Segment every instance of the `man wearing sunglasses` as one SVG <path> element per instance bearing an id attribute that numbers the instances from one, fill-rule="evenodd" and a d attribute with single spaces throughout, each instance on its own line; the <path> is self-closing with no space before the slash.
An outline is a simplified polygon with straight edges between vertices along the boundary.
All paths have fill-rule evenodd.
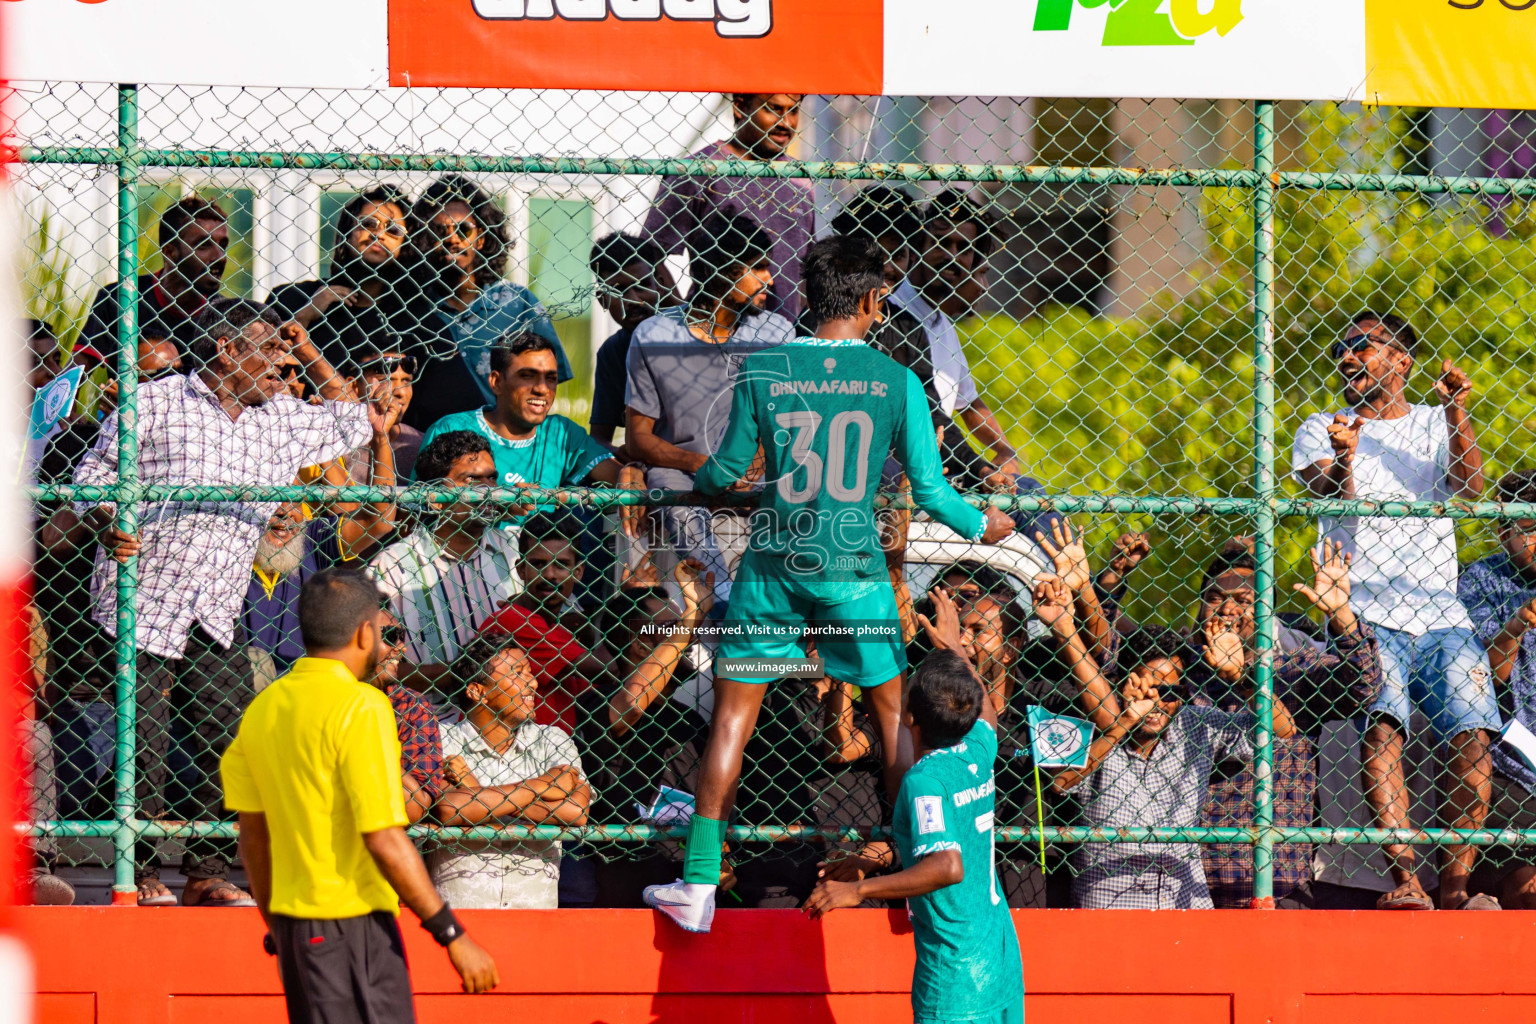
<path id="1" fill-rule="evenodd" d="M 1362 747 L 1365 794 L 1379 828 L 1408 828 L 1408 796 L 1402 752 L 1415 709 L 1425 717 L 1443 757 L 1446 782 L 1441 825 L 1457 829 L 1480 828 L 1488 816 L 1491 781 L 1490 739 L 1502 722 L 1485 650 L 1457 593 L 1458 567 L 1454 522 L 1447 518 L 1349 517 L 1319 521 L 1321 540 L 1341 542 L 1352 557 L 1352 607 L 1377 633 L 1383 673 L 1382 693 L 1369 709 Z M 1333 414 L 1313 414 L 1300 426 L 1293 448 L 1292 473 L 1317 497 L 1401 501 L 1478 500 L 1484 489 L 1483 462 L 1467 407 L 1472 385 L 1469 376 L 1446 359 L 1434 388 L 1440 405 L 1411 405 L 1405 393 L 1419 341 L 1411 325 L 1395 314 L 1356 314 L 1342 339 L 1331 348 L 1348 408 Z M 1475 850 L 1469 846 L 1445 849 L 1440 870 L 1441 909 L 1500 909 L 1494 898 L 1467 894 Z M 1415 876 L 1415 852 L 1409 844 L 1385 846 L 1394 888 L 1377 902 L 1382 909 L 1433 909 Z"/>
<path id="2" fill-rule="evenodd" d="M 418 370 L 418 362 L 415 356 L 406 354 L 399 348 L 382 348 L 369 344 L 359 336 L 348 349 L 357 353 L 351 376 L 361 381 L 356 385 L 360 393 L 371 394 L 388 387 L 388 401 L 384 408 L 388 442 L 393 454 L 396 474 L 402 479 L 410 479 L 423 441 L 423 432 L 401 421 L 414 396 L 414 384 Z M 355 454 L 348 467 L 352 480 L 366 484 L 370 478 L 371 457 L 368 448 Z"/>

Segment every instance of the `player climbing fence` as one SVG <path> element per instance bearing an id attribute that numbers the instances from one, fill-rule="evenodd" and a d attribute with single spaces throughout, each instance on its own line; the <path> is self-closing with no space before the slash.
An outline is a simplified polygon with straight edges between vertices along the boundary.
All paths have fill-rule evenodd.
<path id="1" fill-rule="evenodd" d="M 951 484 L 1019 523 L 1010 541 L 981 548 L 917 514 L 894 474 L 883 481 L 891 582 L 919 606 L 900 623 L 914 663 L 930 642 L 915 617 L 935 582 L 959 597 L 963 644 L 1000 707 L 997 844 L 1009 901 L 1027 905 L 1202 905 L 1274 900 L 1306 878 L 1385 893 L 1445 855 L 1443 880 L 1528 860 L 1536 770 L 1493 736 L 1513 720 L 1536 728 L 1525 621 L 1536 501 L 1530 392 L 1532 125 L 1514 115 L 1303 104 L 685 95 L 439 90 L 340 92 L 54 85 L 14 86 L 20 195 L 33 243 L 23 287 L 40 331 L 31 385 L 70 388 L 71 415 L 33 424 L 38 532 L 37 641 L 42 802 L 28 831 L 46 859 L 111 862 L 117 893 L 145 892 L 146 866 L 185 847 L 194 876 L 231 859 L 234 828 L 209 786 L 242 704 L 297 656 L 296 581 L 325 562 L 367 564 L 391 599 L 391 659 L 403 728 L 431 717 L 442 763 L 406 742 L 405 781 L 434 870 L 488 899 L 582 901 L 577 879 L 616 901 L 670 870 L 710 707 L 710 635 L 747 537 L 752 490 L 706 503 L 691 480 L 723 426 L 739 356 L 801 335 L 798 256 L 815 234 L 864 230 L 884 248 L 892 303 L 880 342 L 924 383 Z M 731 846 L 744 900 L 802 897 L 822 858 L 884 856 L 877 731 L 851 688 L 815 675 L 774 687 L 748 758 Z M 491 617 L 528 659 L 475 637 Z M 270 299 L 269 324 L 217 295 Z M 528 803 L 510 809 L 490 793 L 528 783 Z M 1089 706 L 1087 678 L 1099 668 L 1110 702 Z M 1318 549 L 1318 520 L 1345 545 Z"/>

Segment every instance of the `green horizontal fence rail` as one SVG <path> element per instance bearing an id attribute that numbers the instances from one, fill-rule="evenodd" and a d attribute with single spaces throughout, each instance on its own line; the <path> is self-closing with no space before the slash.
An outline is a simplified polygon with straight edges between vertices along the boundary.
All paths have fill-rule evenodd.
<path id="1" fill-rule="evenodd" d="M 1128 186 L 1217 187 L 1249 191 L 1252 208 L 1253 494 L 1247 497 L 967 494 L 970 503 L 1017 511 L 1210 515 L 1251 520 L 1257 561 L 1258 734 L 1254 828 L 1095 828 L 1062 826 L 998 827 L 997 838 L 1007 842 L 1157 842 L 1245 844 L 1253 846 L 1256 901 L 1273 900 L 1273 848 L 1276 843 L 1536 844 L 1536 830 L 1275 827 L 1271 764 L 1272 660 L 1275 641 L 1275 549 L 1277 522 L 1281 517 L 1360 516 L 1486 520 L 1536 518 L 1536 505 L 1485 501 L 1389 502 L 1287 498 L 1276 493 L 1275 316 L 1275 201 L 1281 190 L 1536 198 L 1536 179 L 1277 170 L 1274 103 L 1256 101 L 1251 168 L 1175 169 L 842 161 L 762 161 L 154 148 L 140 146 L 138 87 L 123 84 L 118 91 L 117 144 L 109 147 L 22 146 L 16 159 L 29 164 L 94 165 L 114 169 L 117 187 L 117 275 L 124 300 L 119 325 L 119 483 L 113 487 L 43 486 L 28 489 L 33 500 L 115 502 L 118 529 L 135 531 L 138 505 L 148 502 L 288 501 L 557 503 L 609 510 L 627 505 L 727 505 L 751 502 L 748 497 L 705 498 L 692 492 L 574 488 L 446 491 L 427 485 L 388 488 L 356 486 L 188 487 L 144 486 L 137 481 L 135 283 L 138 276 L 138 186 L 143 168 L 223 168 L 624 176 L 758 177 L 809 180 Z M 145 821 L 136 817 L 134 621 L 137 591 L 136 559 L 130 557 L 118 569 L 115 796 L 112 821 L 41 821 L 17 827 L 32 836 L 105 837 L 114 840 L 114 888 L 125 895 L 134 891 L 133 841 L 139 837 L 224 837 L 237 834 L 233 823 Z M 597 824 L 583 827 L 532 826 L 414 827 L 411 833 L 421 840 L 514 838 L 638 842 L 681 837 L 682 829 Z M 757 826 L 732 828 L 733 840 L 775 841 L 813 838 L 854 841 L 888 836 L 887 830 Z M 893 508 L 913 507 L 909 499 L 883 494 L 880 503 Z"/>

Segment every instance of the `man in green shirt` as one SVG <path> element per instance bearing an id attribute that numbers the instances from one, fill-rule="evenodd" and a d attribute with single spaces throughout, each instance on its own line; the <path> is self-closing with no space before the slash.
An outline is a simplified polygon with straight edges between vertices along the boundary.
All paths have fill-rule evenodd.
<path id="1" fill-rule="evenodd" d="M 910 730 L 917 759 L 903 779 L 894 814 L 895 839 L 903 871 L 856 881 L 832 880 L 830 866 L 803 909 L 813 918 L 872 899 L 906 899 L 914 927 L 916 962 L 911 994 L 915 1024 L 1023 1024 L 1022 967 L 1016 932 L 997 880 L 994 837 L 995 761 L 997 755 L 996 712 L 960 647 L 957 612 L 948 595 L 934 592 L 936 627 L 925 623 L 938 648 L 913 672 L 903 724 Z"/>
<path id="2" fill-rule="evenodd" d="M 486 438 L 497 466 L 497 486 L 509 488 L 524 484 L 550 488 L 590 484 L 602 484 L 638 488 L 644 486 L 640 470 L 621 466 L 609 451 L 569 418 L 551 412 L 556 397 L 559 368 L 557 349 L 548 339 L 531 331 L 512 334 L 490 350 L 488 383 L 496 402 L 490 407 L 452 414 L 435 421 L 423 438 L 423 449 L 441 434 L 465 429 Z M 510 523 L 520 522 L 523 516 L 509 518 Z"/>
<path id="3" fill-rule="evenodd" d="M 767 486 L 752 518 L 749 548 L 740 565 L 716 657 L 715 703 L 690 826 L 683 880 L 646 889 L 645 900 L 688 930 L 706 933 L 711 926 L 724 837 L 745 747 L 756 725 L 766 680 L 735 666 L 748 662 L 803 658 L 802 634 L 808 625 L 818 626 L 817 649 L 829 677 L 865 688 L 881 739 L 888 794 L 896 791 L 901 674 L 906 666 L 896 605 L 875 520 L 874 499 L 888 453 L 893 450 L 909 478 L 915 503 L 961 536 L 982 544 L 994 544 L 1013 529 L 1012 519 L 992 507 L 983 512 L 967 504 L 944 479 L 926 398 L 914 373 L 864 343 L 880 312 L 884 259 L 875 241 L 863 236 L 833 236 L 811 245 L 802 263 L 810 312 L 819 325 L 816 336 L 746 356 L 736 378 L 729 422 L 719 448 L 696 474 L 696 487 L 706 494 L 720 494 L 744 477 L 761 447 Z"/>

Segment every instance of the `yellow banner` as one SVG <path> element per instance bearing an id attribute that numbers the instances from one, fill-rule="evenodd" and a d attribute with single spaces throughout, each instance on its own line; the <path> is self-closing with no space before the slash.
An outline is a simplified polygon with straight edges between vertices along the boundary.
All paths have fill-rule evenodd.
<path id="1" fill-rule="evenodd" d="M 1366 98 L 1371 104 L 1495 108 L 1536 108 L 1536 0 L 1366 0 Z"/>

